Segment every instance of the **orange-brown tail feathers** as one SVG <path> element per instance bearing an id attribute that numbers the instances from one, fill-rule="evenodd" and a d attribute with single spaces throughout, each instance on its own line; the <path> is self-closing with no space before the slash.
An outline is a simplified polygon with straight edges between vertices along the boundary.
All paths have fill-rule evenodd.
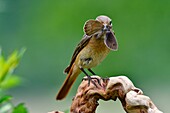
<path id="1" fill-rule="evenodd" d="M 71 67 L 65 80 L 64 83 L 58 93 L 56 99 L 59 100 L 63 100 L 61 99 L 65 98 L 68 93 L 70 89 L 77 77 L 81 72 L 81 71 L 74 63 Z"/>

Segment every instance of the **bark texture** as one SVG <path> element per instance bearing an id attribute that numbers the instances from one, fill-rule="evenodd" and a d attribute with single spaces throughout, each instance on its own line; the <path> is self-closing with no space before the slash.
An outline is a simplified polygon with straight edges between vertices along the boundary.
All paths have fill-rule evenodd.
<path id="1" fill-rule="evenodd" d="M 95 113 L 97 106 L 99 105 L 98 100 L 101 99 L 105 101 L 110 100 L 114 100 L 115 102 L 118 98 L 120 100 L 124 109 L 126 113 L 164 113 L 158 109 L 154 104 L 149 97 L 144 95 L 141 89 L 135 87 L 131 80 L 125 76 L 122 76 L 112 77 L 104 79 L 98 76 L 91 76 L 91 77 L 100 79 L 99 80 L 98 82 L 97 79 L 91 79 L 93 80 L 93 84 L 91 81 L 89 86 L 88 81 L 89 80 L 83 80 L 81 84 L 79 86 L 76 95 L 73 99 L 70 110 L 70 113 Z M 62 113 L 60 112 L 50 112 L 53 113 Z M 100 85 L 99 83 L 100 80 Z M 95 82 L 95 86 L 94 84 Z"/>

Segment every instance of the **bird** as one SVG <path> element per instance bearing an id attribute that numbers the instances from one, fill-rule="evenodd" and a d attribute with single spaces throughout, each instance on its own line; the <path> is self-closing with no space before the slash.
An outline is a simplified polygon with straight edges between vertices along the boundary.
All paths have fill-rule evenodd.
<path id="1" fill-rule="evenodd" d="M 110 51 L 110 50 L 115 51 L 119 50 L 118 49 L 118 46 L 117 39 L 116 39 L 114 31 L 112 29 L 112 21 L 109 17 L 104 15 L 100 15 L 94 20 L 95 19 L 90 19 L 85 22 L 84 27 L 84 35 L 83 37 L 75 49 L 75 50 L 72 56 L 71 61 L 69 65 L 64 71 L 67 75 L 66 79 L 65 80 L 56 97 L 56 100 L 61 100 L 65 98 L 69 91 L 71 87 L 75 81 L 78 75 L 82 72 L 86 75 L 88 80 L 91 81 L 92 79 L 93 78 L 89 75 L 87 73 L 85 70 L 86 69 L 94 75 L 96 75 L 92 70 L 91 68 L 95 67 L 103 61 Z"/>

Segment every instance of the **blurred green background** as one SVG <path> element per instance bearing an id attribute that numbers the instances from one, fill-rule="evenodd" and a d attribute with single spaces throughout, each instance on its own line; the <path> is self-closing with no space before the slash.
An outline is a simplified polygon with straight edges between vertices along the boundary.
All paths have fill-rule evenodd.
<path id="1" fill-rule="evenodd" d="M 111 52 L 105 60 L 97 67 L 93 69 L 97 74 L 104 76 L 102 77 L 120 75 L 124 74 L 130 78 L 136 86 L 142 89 L 146 95 L 150 97 L 160 110 L 168 112 L 169 108 L 168 109 L 170 90 L 169 86 L 170 84 L 170 8 L 170 1 L 168 0 L 161 1 L 161 0 L 150 1 L 146 0 L 139 1 L 115 0 L 105 0 L 101 1 L 95 0 L 50 0 L 0 0 L 0 46 L 2 47 L 3 51 L 6 56 L 11 53 L 15 49 L 19 49 L 23 47 L 28 48 L 22 59 L 20 64 L 15 73 L 21 77 L 23 82 L 20 86 L 12 89 L 9 93 L 13 95 L 15 103 L 25 102 L 30 112 L 31 113 L 47 113 L 48 111 L 57 110 L 63 111 L 69 109 L 72 97 L 75 95 L 77 88 L 84 74 L 80 75 L 77 80 L 66 99 L 62 101 L 56 101 L 55 98 L 56 94 L 61 86 L 66 76 L 63 71 L 70 61 L 71 56 L 76 45 L 81 39 L 83 35 L 83 26 L 86 20 L 95 18 L 100 15 L 108 15 L 112 20 L 114 29 L 119 45 L 119 50 L 115 52 Z M 97 110 L 97 113 L 116 111 L 120 113 L 124 113 L 119 101 L 115 103 L 113 102 L 108 102 L 100 101 L 100 105 Z"/>

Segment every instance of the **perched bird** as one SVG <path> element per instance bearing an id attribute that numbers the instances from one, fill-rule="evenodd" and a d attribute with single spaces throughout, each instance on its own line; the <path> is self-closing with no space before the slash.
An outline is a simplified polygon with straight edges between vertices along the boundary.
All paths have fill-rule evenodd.
<path id="1" fill-rule="evenodd" d="M 110 18 L 106 16 L 99 16 L 95 19 L 97 20 L 92 20 L 92 19 L 85 22 L 84 29 L 85 34 L 80 42 L 77 46 L 73 54 L 70 64 L 65 70 L 64 72 L 68 74 L 64 82 L 64 83 L 59 91 L 57 96 L 56 99 L 59 100 L 65 98 L 69 91 L 71 87 L 75 81 L 78 75 L 82 72 L 86 75 L 89 80 L 93 79 L 86 73 L 84 69 L 86 68 L 87 69 L 94 75 L 96 74 L 91 70 L 91 68 L 96 66 L 102 62 L 105 57 L 106 57 L 110 50 L 116 51 L 118 48 L 118 46 L 114 31 L 112 31 L 112 22 Z"/>

